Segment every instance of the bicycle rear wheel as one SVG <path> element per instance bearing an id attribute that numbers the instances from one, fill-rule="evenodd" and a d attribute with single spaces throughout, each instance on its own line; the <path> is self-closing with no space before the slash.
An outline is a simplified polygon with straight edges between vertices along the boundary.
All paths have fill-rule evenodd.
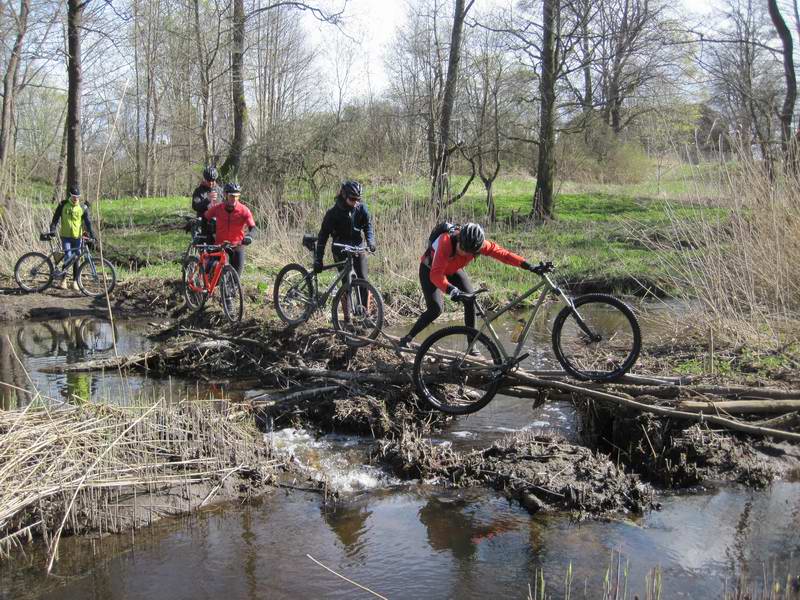
<path id="1" fill-rule="evenodd" d="M 243 302 L 243 295 L 238 274 L 235 268 L 227 264 L 223 266 L 219 286 L 223 311 L 228 320 L 232 323 L 237 323 L 241 321 L 244 309 Z"/>
<path id="2" fill-rule="evenodd" d="M 576 379 L 609 382 L 620 378 L 634 366 L 641 349 L 641 335 L 640 328 L 631 308 L 619 299 L 605 294 L 588 294 L 574 299 L 574 308 L 567 306 L 559 313 L 554 321 L 552 335 L 553 350 L 558 360 L 565 370 Z"/>
<path id="3" fill-rule="evenodd" d="M 207 298 L 201 265 L 199 258 L 195 256 L 189 256 L 184 264 L 182 278 L 183 276 L 183 294 L 187 305 L 193 309 L 199 309 L 203 307 Z"/>
<path id="4" fill-rule="evenodd" d="M 25 355 L 32 358 L 36 358 L 55 355 L 57 348 L 57 337 L 51 326 L 44 322 L 32 322 L 24 325 L 19 328 L 16 336 L 19 347 Z"/>
<path id="5" fill-rule="evenodd" d="M 488 404 L 494 397 L 504 377 L 502 369 L 503 361 L 499 350 L 493 341 L 475 329 L 464 326 L 453 326 L 437 331 L 423 341 L 417 353 L 413 370 L 414 381 L 419 397 L 433 408 L 452 415 L 461 415 L 476 412 Z M 477 355 L 468 355 L 468 349 L 477 350 Z"/>
<path id="6" fill-rule="evenodd" d="M 42 253 L 38 252 L 30 252 L 21 256 L 15 265 L 14 274 L 15 279 L 20 288 L 27 292 L 41 292 L 52 284 L 54 273 L 54 266 L 49 257 Z"/>
<path id="7" fill-rule="evenodd" d="M 92 297 L 103 296 L 106 292 L 110 295 L 115 286 L 117 277 L 115 268 L 111 262 L 106 259 L 100 261 L 87 259 L 79 266 L 76 279 L 79 288 L 84 295 Z"/>
<path id="8" fill-rule="evenodd" d="M 361 347 L 370 343 L 365 340 L 356 339 L 346 334 L 355 335 L 373 340 L 377 338 L 383 326 L 384 314 L 384 307 L 382 298 L 376 288 L 365 279 L 353 279 L 349 287 L 343 286 L 337 293 L 333 300 L 331 317 L 334 329 L 345 335 L 344 342 L 353 347 Z"/>
<path id="9" fill-rule="evenodd" d="M 273 290 L 273 300 L 277 314 L 288 326 L 297 325 L 306 321 L 312 313 L 314 294 L 311 274 L 302 266 L 298 264 L 287 264 L 277 275 Z"/>

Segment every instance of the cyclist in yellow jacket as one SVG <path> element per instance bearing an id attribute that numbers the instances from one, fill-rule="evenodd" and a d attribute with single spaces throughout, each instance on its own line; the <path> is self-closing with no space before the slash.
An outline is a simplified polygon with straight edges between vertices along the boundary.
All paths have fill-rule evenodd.
<path id="1" fill-rule="evenodd" d="M 79 188 L 74 187 L 69 190 L 69 197 L 60 203 L 56 209 L 50 225 L 50 233 L 55 235 L 57 224 L 61 222 L 59 233 L 64 253 L 63 270 L 55 275 L 61 278 L 60 286 L 63 290 L 67 288 L 66 280 L 67 268 L 71 263 L 73 274 L 73 289 L 79 289 L 77 285 L 77 273 L 82 237 L 84 231 L 91 241 L 95 238 L 90 218 L 88 205 L 81 202 Z"/>

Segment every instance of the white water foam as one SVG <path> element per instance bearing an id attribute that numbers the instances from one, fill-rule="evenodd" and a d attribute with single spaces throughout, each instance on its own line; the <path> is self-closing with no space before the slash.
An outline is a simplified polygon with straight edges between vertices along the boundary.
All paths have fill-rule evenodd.
<path id="1" fill-rule="evenodd" d="M 304 429 L 288 428 L 265 434 L 265 440 L 272 445 L 277 453 L 288 458 L 304 471 L 312 480 L 326 483 L 330 489 L 345 493 L 377 489 L 403 483 L 398 479 L 375 467 L 364 463 L 367 447 L 371 442 L 357 437 L 334 435 L 323 436 L 318 439 Z"/>

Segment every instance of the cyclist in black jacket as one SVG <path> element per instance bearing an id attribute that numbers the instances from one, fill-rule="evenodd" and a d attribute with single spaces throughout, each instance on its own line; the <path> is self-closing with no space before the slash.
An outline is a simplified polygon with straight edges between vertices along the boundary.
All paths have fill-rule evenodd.
<path id="1" fill-rule="evenodd" d="M 326 212 L 318 235 L 314 265 L 315 272 L 321 272 L 323 265 L 323 259 L 328 238 L 332 237 L 334 243 L 339 243 L 358 246 L 365 241 L 370 252 L 374 252 L 376 247 L 374 231 L 366 205 L 361 201 L 362 187 L 357 181 L 348 180 L 343 182 L 335 199 L 335 204 Z M 360 254 L 353 259 L 354 267 L 357 277 L 367 279 L 367 259 L 366 254 Z M 345 256 L 336 249 L 332 248 L 334 258 L 337 262 L 345 260 Z"/>
<path id="2" fill-rule="evenodd" d="M 223 195 L 222 189 L 217 185 L 218 175 L 218 170 L 214 167 L 206 167 L 203 172 L 203 180 L 200 184 L 194 191 L 192 195 L 192 208 L 195 212 L 197 217 L 203 218 L 202 231 L 207 243 L 213 243 L 208 223 L 203 217 L 207 210 L 212 206 L 221 202 Z"/>

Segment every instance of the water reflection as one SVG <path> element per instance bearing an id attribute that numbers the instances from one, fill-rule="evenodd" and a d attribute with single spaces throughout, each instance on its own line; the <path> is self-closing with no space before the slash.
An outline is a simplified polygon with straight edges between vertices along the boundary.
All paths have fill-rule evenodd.
<path id="1" fill-rule="evenodd" d="M 64 539 L 56 573 L 67 578 L 64 588 L 47 592 L 53 578 L 42 578 L 41 571 L 20 569 L 20 561 L 0 563 L 0 597 L 103 598 L 341 598 L 370 597 L 309 561 L 307 553 L 332 569 L 388 597 L 443 598 L 527 597 L 527 586 L 541 569 L 550 595 L 561 596 L 567 566 L 572 564 L 576 596 L 586 585 L 587 597 L 600 597 L 607 568 L 616 566 L 616 552 L 621 552 L 630 597 L 644 594 L 645 577 L 656 565 L 663 569 L 663 598 L 720 597 L 726 578 L 730 584 L 740 572 L 749 572 L 754 580 L 775 561 L 776 575 L 784 578 L 793 555 L 800 551 L 797 517 L 800 485 L 779 483 L 767 494 L 726 487 L 700 496 L 664 498 L 664 510 L 638 520 L 576 523 L 562 515 L 530 517 L 521 507 L 487 491 L 473 490 L 441 493 L 426 487 L 378 492 L 333 507 L 324 505 L 318 496 L 280 493 L 248 506 L 235 505 L 186 520 L 168 521 L 137 534 L 132 547 L 129 536 L 110 536 L 91 545 L 86 539 Z"/>
<path id="2" fill-rule="evenodd" d="M 335 505 L 320 504 L 320 510 L 323 520 L 337 537 L 344 548 L 347 558 L 354 558 L 363 554 L 365 543 L 362 538 L 368 530 L 366 523 L 373 512 L 360 502 L 348 502 Z"/>
<path id="3" fill-rule="evenodd" d="M 147 327 L 147 323 L 132 321 L 112 322 L 92 317 L 73 317 L 57 320 L 7 324 L 0 324 L 0 408 L 8 410 L 25 406 L 35 399 L 40 402 L 64 401 L 73 403 L 92 402 L 112 402 L 121 403 L 147 401 L 161 397 L 180 399 L 186 397 L 224 397 L 241 398 L 253 383 L 238 380 L 235 385 L 239 391 L 229 394 L 233 385 L 175 378 L 162 379 L 149 377 L 145 374 L 125 373 L 115 369 L 104 371 L 62 373 L 50 372 L 53 367 L 112 356 L 133 354 L 144 351 L 153 345 L 144 333 Z"/>

